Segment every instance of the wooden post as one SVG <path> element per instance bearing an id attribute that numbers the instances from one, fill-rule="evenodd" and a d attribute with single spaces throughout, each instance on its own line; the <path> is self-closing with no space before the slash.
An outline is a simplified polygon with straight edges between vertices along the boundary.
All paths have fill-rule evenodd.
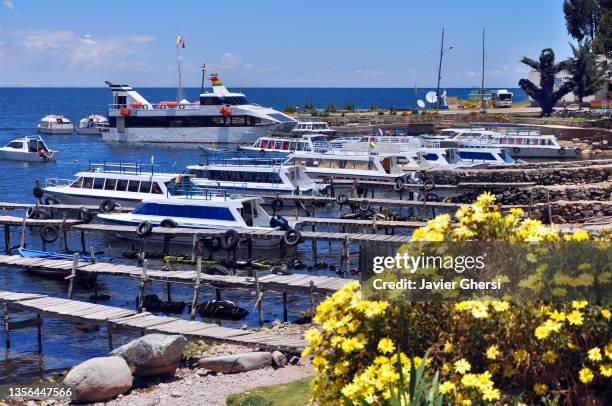
<path id="1" fill-rule="evenodd" d="M 137 309 L 138 313 L 141 313 L 142 311 L 143 306 L 144 302 L 144 295 L 145 285 L 147 277 L 147 270 L 148 260 L 144 259 L 142 266 L 142 272 L 140 280 L 139 289 L 138 302 Z"/>
<path id="2" fill-rule="evenodd" d="M 5 338 L 6 350 L 10 349 L 10 334 L 9 317 L 8 304 L 5 302 L 2 303 L 3 313 L 3 318 L 5 334 Z"/>
<path id="3" fill-rule="evenodd" d="M 263 312 L 262 307 L 263 295 L 261 289 L 257 270 L 255 270 L 254 273 L 256 288 L 256 300 L 255 307 L 257 307 L 259 324 L 261 327 L 263 324 Z"/>
<path id="4" fill-rule="evenodd" d="M 171 291 L 171 283 L 167 282 L 169 283 L 166 283 L 167 297 L 167 302 L 170 303 L 172 302 Z"/>
<path id="5" fill-rule="evenodd" d="M 111 352 L 113 349 L 112 327 L 112 324 L 109 322 L 108 321 L 106 325 L 107 329 L 107 340 L 109 352 Z"/>
<path id="6" fill-rule="evenodd" d="M 248 274 L 252 275 L 253 270 L 252 269 L 252 261 L 253 247 L 253 243 L 252 236 L 248 234 L 247 239 L 247 248 L 248 258 L 247 262 Z"/>
<path id="7" fill-rule="evenodd" d="M 202 267 L 202 259 L 199 255 L 197 259 L 196 272 L 196 277 L 193 296 L 192 301 L 190 317 L 192 321 L 195 317 L 200 287 L 200 282 Z"/>
<path id="8" fill-rule="evenodd" d="M 97 263 L 96 262 L 95 256 L 95 252 L 93 246 L 90 246 L 89 252 L 90 254 L 90 262 L 93 264 Z"/>
<path id="9" fill-rule="evenodd" d="M 283 302 L 283 321 L 286 322 L 288 321 L 288 296 L 286 291 L 284 291 L 282 292 Z"/>
<path id="10" fill-rule="evenodd" d="M 25 246 L 25 242 L 26 224 L 26 216 L 25 213 L 22 219 L 21 233 L 20 238 L 20 248 L 24 248 Z"/>
<path id="11" fill-rule="evenodd" d="M 94 296 L 95 300 L 97 300 L 98 294 L 98 287 L 97 282 L 98 274 L 94 273 L 93 279 L 94 283 Z M 90 254 L 90 260 L 91 264 L 96 264 L 95 253 L 93 246 L 90 246 L 89 252 Z"/>
<path id="12" fill-rule="evenodd" d="M 38 312 L 37 315 L 37 332 L 38 352 L 42 354 L 42 320 L 41 316 Z"/>
<path id="13" fill-rule="evenodd" d="M 80 232 L 81 251 L 83 253 L 87 252 L 86 251 L 86 245 L 85 232 L 86 231 L 82 230 Z"/>
<path id="14" fill-rule="evenodd" d="M 550 194 L 548 190 L 546 190 L 547 208 L 549 223 L 551 225 L 553 225 L 552 215 L 550 199 Z"/>
<path id="15" fill-rule="evenodd" d="M 215 288 L 215 297 L 217 301 L 221 301 L 222 299 L 221 293 L 221 289 L 219 288 Z"/>
<path id="16" fill-rule="evenodd" d="M 11 241 L 10 226 L 7 224 L 5 224 L 4 229 L 5 247 L 5 251 L 7 255 L 11 255 Z"/>
<path id="17" fill-rule="evenodd" d="M 311 311 L 311 317 L 314 317 L 315 313 L 315 307 L 314 290 L 315 286 L 313 281 L 311 280 L 309 284 L 310 307 Z"/>
<path id="18" fill-rule="evenodd" d="M 195 260 L 195 253 L 197 241 L 197 234 L 193 234 L 192 245 L 191 260 L 192 264 Z"/>
<path id="19" fill-rule="evenodd" d="M 75 253 L 73 257 L 72 269 L 71 270 L 71 275 L 66 278 L 70 278 L 69 284 L 68 297 L 70 299 L 72 298 L 73 294 L 73 289 L 75 281 L 76 275 L 76 270 L 78 266 L 79 257 L 79 253 Z"/>
<path id="20" fill-rule="evenodd" d="M 348 236 L 345 235 L 345 237 L 343 243 L 344 266 L 344 273 L 346 279 L 350 276 L 350 256 L 349 241 Z"/>

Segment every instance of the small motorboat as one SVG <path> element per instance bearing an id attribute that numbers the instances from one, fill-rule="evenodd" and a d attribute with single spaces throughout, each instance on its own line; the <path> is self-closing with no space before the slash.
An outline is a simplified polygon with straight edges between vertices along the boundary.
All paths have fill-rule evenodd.
<path id="1" fill-rule="evenodd" d="M 34 258 L 57 259 L 73 259 L 74 255 L 75 254 L 52 252 L 54 251 L 47 251 L 35 250 L 23 248 L 18 248 L 19 254 L 23 257 Z M 112 261 L 114 257 L 103 255 L 95 255 L 93 258 L 96 262 L 105 261 Z M 85 261 L 92 261 L 92 256 L 86 255 L 79 255 L 79 259 Z"/>
<path id="2" fill-rule="evenodd" d="M 109 122 L 107 118 L 101 115 L 96 114 L 92 114 L 85 117 L 79 121 L 78 133 L 82 135 L 97 135 L 102 134 L 109 131 Z"/>
<path id="3" fill-rule="evenodd" d="M 71 134 L 75 131 L 73 125 L 70 120 L 62 115 L 47 115 L 41 119 L 37 126 L 39 132 L 43 133 L 52 134 Z"/>
<path id="4" fill-rule="evenodd" d="M 8 160 L 32 162 L 51 162 L 56 160 L 57 151 L 52 150 L 47 147 L 44 141 L 40 136 L 36 137 L 27 137 L 15 139 L 13 140 L 5 146 L 0 148 L 0 156 L 4 159 Z"/>

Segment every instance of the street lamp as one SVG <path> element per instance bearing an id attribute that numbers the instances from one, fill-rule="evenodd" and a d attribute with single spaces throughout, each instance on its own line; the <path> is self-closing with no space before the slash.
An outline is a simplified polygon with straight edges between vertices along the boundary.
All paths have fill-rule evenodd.
<path id="1" fill-rule="evenodd" d="M 451 46 L 446 49 L 444 49 L 444 27 L 442 30 L 442 35 L 440 53 L 439 65 L 438 74 L 437 86 L 436 95 L 436 110 L 439 110 L 440 100 L 440 91 L 441 71 L 443 54 L 453 49 L 455 47 Z"/>

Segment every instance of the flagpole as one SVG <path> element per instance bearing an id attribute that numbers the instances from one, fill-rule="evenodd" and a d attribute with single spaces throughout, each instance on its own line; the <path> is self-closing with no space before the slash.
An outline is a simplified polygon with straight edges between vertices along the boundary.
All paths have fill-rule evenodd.
<path id="1" fill-rule="evenodd" d="M 204 85 L 205 81 L 206 67 L 205 63 L 203 63 L 200 68 L 201 68 L 202 73 L 201 86 L 201 90 L 200 94 L 203 94 L 204 92 Z"/>

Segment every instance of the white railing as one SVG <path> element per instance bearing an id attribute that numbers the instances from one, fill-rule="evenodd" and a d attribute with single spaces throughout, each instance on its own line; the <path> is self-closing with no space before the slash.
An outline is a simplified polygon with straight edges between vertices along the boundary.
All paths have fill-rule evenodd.
<path id="1" fill-rule="evenodd" d="M 65 187 L 70 186 L 73 182 L 75 180 L 71 179 L 51 178 L 47 178 L 45 181 L 46 187 Z"/>

